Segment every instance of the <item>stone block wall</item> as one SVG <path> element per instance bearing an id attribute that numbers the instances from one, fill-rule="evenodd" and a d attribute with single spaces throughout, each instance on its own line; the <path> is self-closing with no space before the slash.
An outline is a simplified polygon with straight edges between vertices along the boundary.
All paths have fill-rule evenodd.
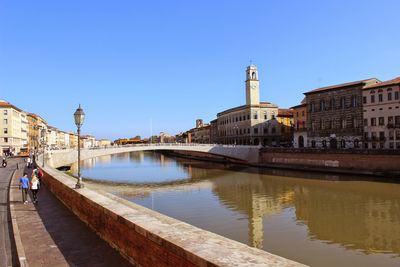
<path id="1" fill-rule="evenodd" d="M 149 266 L 153 267 L 164 266 L 275 266 L 305 266 L 300 264 L 272 254 L 220 236 L 166 216 L 109 194 L 93 191 L 88 188 L 74 189 L 75 179 L 50 167 L 45 167 L 43 181 L 52 193 L 77 216 L 112 246 L 136 266 Z"/>
<path id="2" fill-rule="evenodd" d="M 296 149 L 285 150 L 281 149 L 272 150 L 266 149 L 260 150 L 260 164 L 271 164 L 291 166 L 295 166 L 301 169 L 315 168 L 323 170 L 334 170 L 336 169 L 342 172 L 350 171 L 355 172 L 369 174 L 378 174 L 388 172 L 400 172 L 400 153 L 386 151 L 367 152 L 369 151 L 352 151 L 318 150 Z"/>

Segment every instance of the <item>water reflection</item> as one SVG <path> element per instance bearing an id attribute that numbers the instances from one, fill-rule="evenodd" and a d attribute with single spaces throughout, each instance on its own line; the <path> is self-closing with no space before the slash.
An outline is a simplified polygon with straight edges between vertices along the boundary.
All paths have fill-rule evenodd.
<path id="1" fill-rule="evenodd" d="M 144 169 L 149 168 L 156 179 L 137 178 L 148 182 L 139 186 L 129 185 L 108 185 L 102 188 L 122 197 L 184 221 L 261 249 L 314 266 L 396 266 L 400 264 L 400 185 L 393 183 L 381 183 L 370 177 L 334 175 L 265 169 L 261 170 L 231 165 L 222 165 L 169 157 L 156 153 L 124 153 L 126 155 L 112 156 L 108 164 L 121 168 L 121 160 L 128 160 Z M 85 168 L 90 169 L 105 168 L 96 160 L 86 163 Z M 178 171 L 177 179 L 171 180 L 167 170 L 172 167 Z M 121 178 L 110 175 L 107 180 L 117 180 Z"/>

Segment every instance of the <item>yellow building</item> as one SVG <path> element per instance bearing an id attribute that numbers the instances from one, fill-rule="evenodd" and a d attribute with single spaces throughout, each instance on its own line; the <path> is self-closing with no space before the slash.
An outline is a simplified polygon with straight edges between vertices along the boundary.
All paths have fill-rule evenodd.
<path id="1" fill-rule="evenodd" d="M 29 148 L 34 149 L 38 149 L 42 144 L 42 143 L 46 142 L 47 130 L 48 126 L 46 121 L 44 119 L 37 115 L 33 113 L 28 113 L 27 115 L 28 127 L 28 144 Z"/>
<path id="2" fill-rule="evenodd" d="M 78 144 L 78 135 L 74 133 L 69 133 L 69 148 L 77 148 Z"/>

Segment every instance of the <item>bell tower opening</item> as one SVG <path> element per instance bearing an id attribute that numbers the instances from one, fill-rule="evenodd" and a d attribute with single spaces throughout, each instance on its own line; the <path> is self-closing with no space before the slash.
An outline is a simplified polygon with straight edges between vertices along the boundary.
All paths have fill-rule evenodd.
<path id="1" fill-rule="evenodd" d="M 259 90 L 259 84 L 257 67 L 253 64 L 252 64 L 246 68 L 246 82 L 245 80 L 246 87 L 246 105 L 259 105 L 260 103 Z"/>

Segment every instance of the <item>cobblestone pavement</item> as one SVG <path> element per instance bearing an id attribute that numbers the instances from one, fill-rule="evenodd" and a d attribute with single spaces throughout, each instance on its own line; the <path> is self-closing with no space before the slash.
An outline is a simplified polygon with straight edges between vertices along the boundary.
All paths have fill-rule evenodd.
<path id="1" fill-rule="evenodd" d="M 0 167 L 0 266 L 15 266 L 17 263 L 17 256 L 15 252 L 15 245 L 13 241 L 12 226 L 10 222 L 10 215 L 8 202 L 9 186 L 10 180 L 13 173 L 16 167 L 17 159 L 9 159 L 7 168 Z"/>
<path id="2" fill-rule="evenodd" d="M 28 204 L 23 204 L 21 192 L 17 191 L 19 196 L 13 196 L 21 202 L 15 204 L 16 215 L 22 242 L 28 263 L 30 267 L 86 266 L 133 266 L 81 221 L 57 199 L 51 193 L 44 185 L 38 193 L 38 204 L 33 204 L 30 196 Z M 17 178 L 22 177 L 23 170 L 18 170 Z M 14 179 L 13 182 L 18 184 L 18 179 Z M 27 172 L 31 173 L 32 169 L 28 169 Z"/>

